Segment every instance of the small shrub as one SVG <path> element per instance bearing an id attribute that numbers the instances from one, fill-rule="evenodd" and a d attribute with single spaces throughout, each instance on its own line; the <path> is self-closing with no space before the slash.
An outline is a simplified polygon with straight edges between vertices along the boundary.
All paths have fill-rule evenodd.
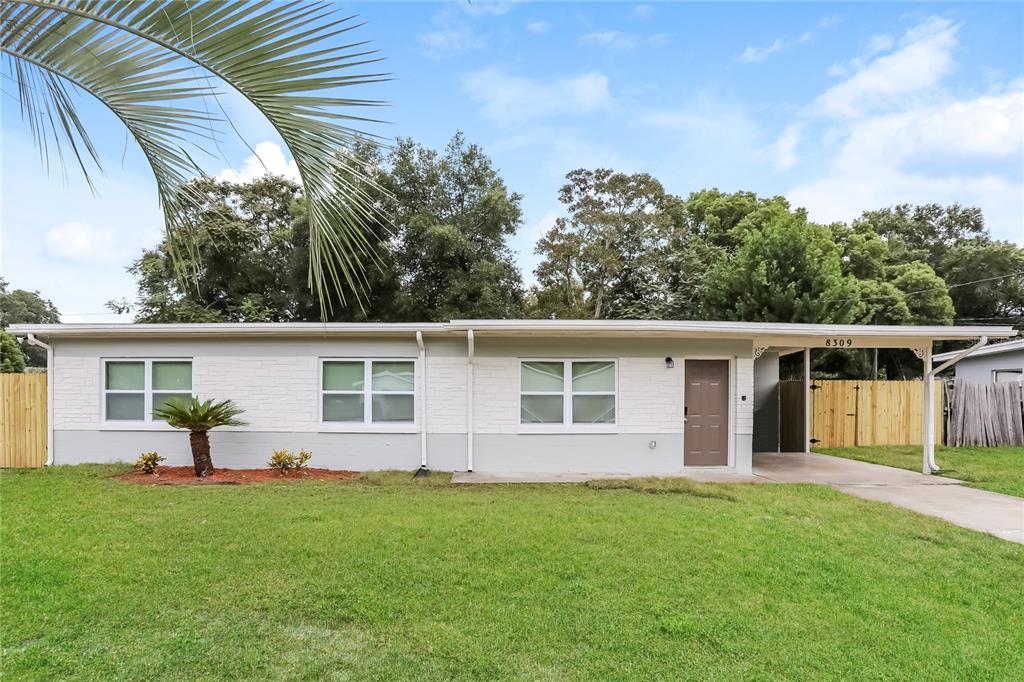
<path id="1" fill-rule="evenodd" d="M 134 464 L 135 469 L 144 473 L 151 474 L 155 473 L 158 467 L 160 462 L 165 461 L 165 458 L 161 456 L 156 452 L 147 452 L 141 454 L 137 459 Z"/>
<path id="2" fill-rule="evenodd" d="M 269 467 L 283 473 L 304 469 L 312 456 L 311 452 L 301 449 L 297 455 L 286 449 L 274 450 L 271 458 L 268 462 Z"/>

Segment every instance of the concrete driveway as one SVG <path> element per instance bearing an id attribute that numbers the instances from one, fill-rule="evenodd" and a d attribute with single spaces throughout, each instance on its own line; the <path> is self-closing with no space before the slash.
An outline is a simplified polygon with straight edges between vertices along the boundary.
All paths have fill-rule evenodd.
<path id="1" fill-rule="evenodd" d="M 889 503 L 943 519 L 960 526 L 992 534 L 1007 540 L 1024 544 L 1024 499 L 966 487 L 954 479 L 927 475 L 890 467 L 812 453 L 756 453 L 753 458 L 753 472 L 756 477 L 772 482 L 787 483 L 814 483 L 828 485 L 841 492 L 867 499 Z"/>

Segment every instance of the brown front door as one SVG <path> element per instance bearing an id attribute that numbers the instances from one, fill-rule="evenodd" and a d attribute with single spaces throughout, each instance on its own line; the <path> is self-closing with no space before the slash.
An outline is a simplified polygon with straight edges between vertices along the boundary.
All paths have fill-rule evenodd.
<path id="1" fill-rule="evenodd" d="M 684 466 L 723 466 L 728 464 L 728 426 L 729 360 L 685 360 L 685 399 Z"/>

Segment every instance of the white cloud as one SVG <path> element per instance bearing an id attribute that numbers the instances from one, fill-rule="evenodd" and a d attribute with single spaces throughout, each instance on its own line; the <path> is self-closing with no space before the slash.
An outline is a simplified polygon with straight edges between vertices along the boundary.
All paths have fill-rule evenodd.
<path id="1" fill-rule="evenodd" d="M 815 39 L 820 31 L 826 30 L 838 24 L 841 20 L 836 15 L 830 15 L 819 20 L 816 30 L 806 31 L 795 39 L 789 40 L 777 38 L 767 45 L 762 47 L 748 45 L 738 57 L 738 61 L 749 63 L 760 62 L 777 53 L 810 42 Z"/>
<path id="2" fill-rule="evenodd" d="M 468 74 L 463 81 L 463 87 L 470 96 L 481 104 L 482 115 L 493 122 L 505 126 L 513 126 L 554 116 L 587 114 L 606 107 L 612 100 L 607 77 L 598 72 L 589 72 L 574 76 L 556 78 L 534 79 L 509 73 L 498 67 L 489 67 Z"/>
<path id="3" fill-rule="evenodd" d="M 772 146 L 773 163 L 776 169 L 783 170 L 789 170 L 797 163 L 798 159 L 796 150 L 801 138 L 801 128 L 799 124 L 790 124 L 784 130 Z"/>
<path id="4" fill-rule="evenodd" d="M 641 45 L 658 46 L 666 44 L 669 38 L 668 34 L 661 33 L 642 35 L 611 30 L 590 32 L 582 36 L 580 40 L 581 44 L 601 46 L 621 50 L 629 50 Z"/>
<path id="5" fill-rule="evenodd" d="M 796 204 L 806 207 L 815 220 L 850 220 L 864 210 L 899 203 L 961 203 L 980 206 L 995 236 L 1021 241 L 1020 225 L 1024 223 L 1024 187 L 1021 180 L 999 174 L 997 161 L 1021 156 L 1024 152 L 1024 90 L 1018 86 L 1014 91 L 864 118 L 850 128 L 827 174 L 818 180 L 796 186 L 786 194 Z M 956 170 L 945 172 L 930 169 L 926 164 L 935 161 L 958 162 Z M 986 171 L 971 173 L 968 161 L 984 161 Z"/>
<path id="6" fill-rule="evenodd" d="M 460 3 L 460 6 L 465 13 L 474 16 L 500 16 L 510 12 L 515 3 L 502 0 L 476 0 L 473 2 Z"/>
<path id="7" fill-rule="evenodd" d="M 48 230 L 45 235 L 44 240 L 47 251 L 55 257 L 78 263 L 97 264 L 120 262 L 123 255 L 119 246 L 114 229 L 105 227 L 99 228 L 84 222 L 67 222 Z"/>
<path id="8" fill-rule="evenodd" d="M 253 147 L 256 153 L 245 160 L 240 171 L 230 168 L 222 170 L 218 175 L 219 179 L 230 182 L 248 182 L 262 177 L 267 174 L 282 176 L 295 182 L 301 182 L 298 168 L 294 160 L 287 159 L 281 146 L 274 142 L 264 141 Z"/>
<path id="9" fill-rule="evenodd" d="M 476 34 L 472 28 L 464 24 L 458 24 L 442 27 L 420 34 L 418 38 L 419 43 L 430 52 L 436 55 L 478 49 L 484 46 L 485 42 L 482 36 Z"/>
<path id="10" fill-rule="evenodd" d="M 933 17 L 910 29 L 901 39 L 898 50 L 878 57 L 866 64 L 846 80 L 831 87 L 816 99 L 816 107 L 825 115 L 841 117 L 854 117 L 871 108 L 905 102 L 907 96 L 932 89 L 953 68 L 952 51 L 957 45 L 956 34 L 960 27 L 943 18 Z"/>
<path id="11" fill-rule="evenodd" d="M 542 34 L 550 31 L 553 27 L 552 23 L 545 21 L 534 21 L 527 23 L 525 27 L 528 32 L 535 34 Z"/>
<path id="12" fill-rule="evenodd" d="M 629 16 L 634 19 L 645 20 L 651 18 L 654 14 L 654 7 L 648 4 L 637 4 L 630 9 Z"/>

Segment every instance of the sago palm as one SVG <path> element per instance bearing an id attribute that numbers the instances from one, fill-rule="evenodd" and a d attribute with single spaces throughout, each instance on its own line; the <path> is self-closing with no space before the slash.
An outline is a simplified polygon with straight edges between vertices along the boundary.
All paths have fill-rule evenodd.
<path id="1" fill-rule="evenodd" d="M 161 406 L 153 409 L 153 417 L 166 421 L 171 427 L 188 430 L 190 434 L 190 442 L 196 476 L 202 478 L 214 472 L 208 433 L 213 428 L 224 426 L 241 426 L 247 423 L 237 418 L 244 412 L 229 400 L 218 402 L 211 400 L 201 401 L 194 396 L 187 400 L 183 398 L 170 398 Z"/>
<path id="2" fill-rule="evenodd" d="M 377 210 L 364 190 L 373 181 L 343 151 L 363 135 L 352 126 L 371 120 L 353 114 L 353 108 L 381 104 L 371 100 L 341 96 L 344 89 L 383 80 L 385 75 L 365 70 L 379 58 L 362 43 L 343 39 L 356 26 L 352 17 L 338 16 L 334 5 L 316 0 L 277 2 L 246 0 L 0 0 L 0 48 L 4 56 L 4 77 L 15 85 L 3 91 L 14 93 L 45 163 L 74 159 L 91 187 L 90 169 L 101 168 L 100 157 L 72 96 L 76 90 L 86 91 L 112 111 L 136 140 L 154 175 L 167 231 L 183 225 L 183 208 L 202 200 L 190 190 L 188 179 L 203 173 L 193 155 L 213 148 L 226 122 L 219 115 L 218 89 L 226 85 L 250 101 L 276 129 L 294 159 L 310 204 L 310 285 L 324 306 L 328 286 L 344 300 L 344 288 L 359 293 L 366 228 Z"/>

